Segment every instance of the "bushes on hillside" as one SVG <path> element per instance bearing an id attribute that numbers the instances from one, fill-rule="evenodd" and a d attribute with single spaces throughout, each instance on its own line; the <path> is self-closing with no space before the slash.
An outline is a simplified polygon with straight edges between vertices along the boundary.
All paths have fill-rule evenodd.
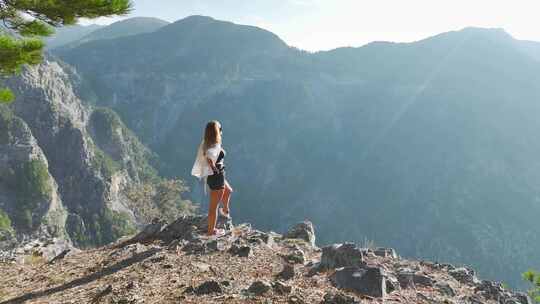
<path id="1" fill-rule="evenodd" d="M 4 211 L 0 209 L 0 241 L 2 241 L 8 238 L 13 235 L 13 229 L 11 225 L 11 221 L 9 217 Z"/>
<path id="2" fill-rule="evenodd" d="M 182 180 L 169 180 L 163 179 L 156 182 L 151 182 L 136 186 L 128 190 L 127 195 L 131 202 L 131 207 L 135 212 L 137 217 L 144 222 L 149 222 L 154 218 L 162 218 L 170 222 L 182 215 L 193 214 L 197 208 L 191 201 L 183 199 L 182 194 L 189 190 Z"/>
<path id="3" fill-rule="evenodd" d="M 13 172 L 14 176 L 10 179 L 12 184 L 9 186 L 15 191 L 17 199 L 17 209 L 13 220 L 15 225 L 23 229 L 32 229 L 37 223 L 33 223 L 33 216 L 34 212 L 39 206 L 40 202 L 50 198 L 52 191 L 52 185 L 50 181 L 47 165 L 40 159 L 34 159 L 21 164 L 15 167 Z"/>

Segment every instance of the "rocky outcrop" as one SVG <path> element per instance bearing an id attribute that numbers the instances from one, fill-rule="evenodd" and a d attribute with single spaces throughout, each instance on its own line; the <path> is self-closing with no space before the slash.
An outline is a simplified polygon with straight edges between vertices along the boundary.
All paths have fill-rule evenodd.
<path id="1" fill-rule="evenodd" d="M 350 243 L 328 246 L 321 250 L 307 243 L 272 233 L 273 242 L 269 244 L 263 242 L 265 232 L 252 229 L 250 225 L 244 224 L 233 226 L 229 220 L 219 222 L 228 229 L 224 235 L 208 237 L 205 233 L 204 216 L 183 216 L 169 225 L 157 220 L 135 237 L 100 249 L 73 253 L 51 263 L 43 263 L 39 265 L 0 265 L 0 270 L 8 276 L 15 271 L 13 267 L 19 267 L 20 275 L 14 280 L 6 280 L 4 276 L 0 276 L 0 299 L 16 302 L 24 300 L 40 300 L 44 302 L 84 302 L 98 298 L 101 302 L 124 303 L 141 303 L 157 300 L 161 303 L 310 303 L 333 304 L 374 303 L 440 303 L 527 304 L 532 303 L 526 295 L 512 292 L 497 282 L 469 280 L 472 270 L 467 270 L 466 274 L 459 268 L 450 265 L 402 259 L 394 250 L 362 248 Z M 45 281 L 28 279 L 28 273 L 32 273 L 32 267 L 39 267 L 46 278 L 54 278 L 62 271 L 64 285 L 52 288 Z M 307 263 L 288 264 L 283 258 L 298 250 L 301 243 Z M 325 269 L 312 274 L 313 264 L 326 259 Z M 234 248 L 248 248 L 250 253 L 247 257 L 236 254 Z M 362 259 L 357 259 L 359 251 Z M 408 283 L 404 285 L 404 276 Z M 64 292 L 55 292 L 58 288 Z"/>

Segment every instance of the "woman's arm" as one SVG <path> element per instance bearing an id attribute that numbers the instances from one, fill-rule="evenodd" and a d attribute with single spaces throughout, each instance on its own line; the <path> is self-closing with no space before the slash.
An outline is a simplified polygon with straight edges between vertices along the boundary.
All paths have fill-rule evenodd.
<path id="1" fill-rule="evenodd" d="M 214 163 L 214 161 L 210 158 L 206 157 L 206 159 L 210 167 L 214 173 L 218 172 L 218 170 Z"/>

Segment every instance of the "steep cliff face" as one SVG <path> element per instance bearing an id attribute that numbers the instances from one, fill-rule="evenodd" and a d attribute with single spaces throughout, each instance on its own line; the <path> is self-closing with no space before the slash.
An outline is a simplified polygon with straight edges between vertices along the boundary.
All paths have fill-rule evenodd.
<path id="1" fill-rule="evenodd" d="M 8 190 L 2 192 L 5 212 L 15 219 L 15 231 L 22 233 L 34 231 L 42 224 L 51 222 L 50 217 L 56 218 L 51 224 L 45 225 L 48 229 L 57 230 L 56 234 L 62 234 L 65 230 L 76 245 L 83 246 L 107 243 L 135 229 L 135 219 L 130 209 L 124 192 L 130 184 L 155 176 L 153 169 L 145 160 L 149 153 L 125 127 L 113 112 L 100 109 L 94 110 L 83 103 L 74 92 L 70 74 L 58 63 L 49 59 L 38 66 L 28 68 L 19 76 L 8 80 L 7 85 L 16 93 L 17 99 L 9 108 L 15 115 L 10 124 L 13 135 L 0 149 L 0 165 L 19 167 L 31 177 L 37 176 L 48 181 L 38 185 L 28 184 L 32 188 L 38 188 L 43 199 L 27 205 L 33 221 L 30 225 L 22 226 L 19 213 L 25 212 L 14 191 L 28 183 L 28 178 L 13 182 L 4 178 L 3 187 Z"/>
<path id="2" fill-rule="evenodd" d="M 67 237 L 65 226 L 67 213 L 58 193 L 58 186 L 54 178 L 50 175 L 48 161 L 27 124 L 4 106 L 0 111 L 0 210 L 3 214 L 4 222 L 0 230 L 0 248 L 11 247 L 17 243 L 17 239 L 22 240 L 29 238 L 35 238 L 44 237 L 48 238 L 57 237 L 63 239 Z"/>

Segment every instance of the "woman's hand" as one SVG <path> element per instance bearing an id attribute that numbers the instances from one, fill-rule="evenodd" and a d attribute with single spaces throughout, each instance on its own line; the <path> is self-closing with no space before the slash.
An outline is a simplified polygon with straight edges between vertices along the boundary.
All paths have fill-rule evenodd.
<path id="1" fill-rule="evenodd" d="M 219 171 L 212 160 L 213 159 L 211 159 L 207 157 L 206 160 L 213 172 L 215 174 L 219 173 Z"/>
<path id="2" fill-rule="evenodd" d="M 231 193 L 234 192 L 234 191 L 226 179 L 225 184 L 225 186 Z"/>

